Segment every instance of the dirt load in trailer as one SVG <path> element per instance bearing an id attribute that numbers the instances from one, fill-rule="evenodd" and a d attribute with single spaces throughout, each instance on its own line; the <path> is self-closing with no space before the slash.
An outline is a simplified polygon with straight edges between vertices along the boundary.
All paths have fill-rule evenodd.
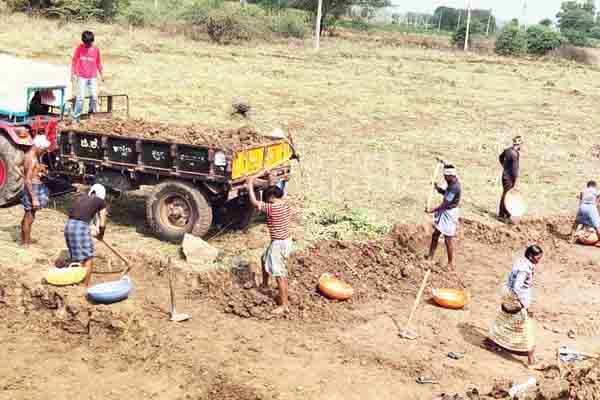
<path id="1" fill-rule="evenodd" d="M 237 129 L 209 129 L 203 126 L 169 124 L 111 118 L 95 118 L 88 120 L 63 123 L 58 135 L 58 156 L 53 170 L 75 181 L 90 183 L 99 182 L 118 191 L 137 190 L 141 185 L 154 186 L 146 201 L 146 216 L 148 224 L 161 239 L 179 242 L 186 232 L 205 237 L 216 221 L 222 227 L 244 228 L 251 221 L 254 211 L 248 200 L 245 184 L 247 176 L 259 173 L 268 167 L 271 171 L 270 181 L 259 181 L 257 188 L 260 193 L 269 184 L 285 186 L 291 175 L 291 160 L 296 156 L 292 141 L 285 136 L 275 137 L 261 135 L 252 128 L 244 127 Z"/>

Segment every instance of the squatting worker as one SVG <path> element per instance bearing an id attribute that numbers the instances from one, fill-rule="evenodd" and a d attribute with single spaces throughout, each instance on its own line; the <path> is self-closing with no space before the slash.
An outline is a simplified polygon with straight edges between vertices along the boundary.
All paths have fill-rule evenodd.
<path id="1" fill-rule="evenodd" d="M 531 245 L 526 250 L 524 256 L 517 258 L 514 262 L 512 268 L 502 292 L 502 302 L 496 318 L 490 329 L 488 337 L 484 343 L 493 350 L 497 350 L 497 346 L 519 355 L 527 355 L 529 368 L 535 368 L 535 354 L 534 329 L 532 319 L 533 315 L 530 309 L 532 297 L 532 289 L 534 282 L 534 272 L 536 267 L 540 262 L 543 256 L 543 250 L 537 245 Z"/>
<path id="2" fill-rule="evenodd" d="M 498 219 L 506 223 L 511 223 L 511 216 L 505 205 L 505 199 L 507 192 L 518 187 L 520 152 L 523 140 L 521 136 L 517 136 L 513 138 L 513 145 L 502 152 L 499 157 L 500 164 L 503 166 L 502 182 L 503 186 L 503 190 L 500 202 L 499 209 Z"/>
<path id="3" fill-rule="evenodd" d="M 103 82 L 104 81 L 103 72 L 103 68 L 99 49 L 94 44 L 95 38 L 93 32 L 89 31 L 83 31 L 81 38 L 82 43 L 76 48 L 73 56 L 71 69 L 72 79 L 74 83 L 72 88 L 76 88 L 76 100 L 72 114 L 73 118 L 78 119 L 81 115 L 83 108 L 83 100 L 87 90 L 90 95 L 89 106 L 89 114 L 93 113 L 97 111 L 97 97 L 98 91 L 97 78 L 98 74 Z"/>
<path id="4" fill-rule="evenodd" d="M 288 277 L 287 264 L 292 248 L 292 241 L 290 233 L 291 213 L 288 198 L 280 187 L 275 186 L 271 186 L 266 189 L 263 196 L 264 202 L 256 200 L 254 189 L 254 182 L 257 177 L 253 176 L 248 179 L 247 186 L 251 203 L 254 207 L 266 214 L 267 218 L 267 224 L 270 235 L 271 242 L 265 251 L 262 257 L 262 265 L 263 271 L 262 288 L 267 288 L 270 276 L 274 277 L 277 283 L 279 292 L 277 301 L 279 306 L 272 312 L 275 314 L 280 314 L 289 312 L 288 290 Z"/>
<path id="5" fill-rule="evenodd" d="M 14 170 L 23 177 L 24 183 L 21 195 L 21 203 L 24 209 L 24 215 L 21 224 L 21 244 L 26 247 L 32 244 L 31 235 L 32 226 L 35 219 L 36 211 L 46 207 L 49 201 L 49 189 L 43 184 L 42 179 L 45 175 L 47 171 L 46 165 L 40 162 L 41 156 L 48 151 L 51 144 L 45 135 L 36 135 L 33 140 L 33 145 L 26 153 L 23 161 L 15 166 Z"/>
<path id="6" fill-rule="evenodd" d="M 586 186 L 586 187 L 579 195 L 580 204 L 578 210 L 571 234 L 571 238 L 573 241 L 575 231 L 578 225 L 582 225 L 586 227 L 590 227 L 595 229 L 599 239 L 600 237 L 600 218 L 597 206 L 600 199 L 600 193 L 597 188 L 597 185 L 595 181 L 589 181 Z"/>
<path id="7" fill-rule="evenodd" d="M 106 189 L 101 184 L 95 184 L 91 188 L 88 194 L 81 194 L 75 201 L 69 213 L 69 218 L 65 227 L 64 235 L 70 256 L 70 261 L 82 263 L 83 267 L 87 268 L 85 280 L 85 285 L 89 286 L 92 273 L 92 260 L 94 256 L 94 244 L 92 239 L 91 222 L 98 213 L 99 217 L 99 227 L 97 237 L 99 240 L 103 240 L 106 227 L 107 218 Z"/>
<path id="8" fill-rule="evenodd" d="M 452 165 L 444 165 L 444 178 L 447 184 L 446 189 L 443 189 L 435 182 L 435 189 L 444 197 L 441 205 L 433 209 L 426 209 L 426 213 L 434 213 L 434 231 L 432 237 L 429 253 L 427 259 L 433 260 L 437 247 L 440 235 L 444 235 L 448 259 L 448 268 L 455 268 L 455 238 L 457 231 L 459 220 L 459 207 L 461 195 L 461 186 L 457 176 L 457 169 Z"/>

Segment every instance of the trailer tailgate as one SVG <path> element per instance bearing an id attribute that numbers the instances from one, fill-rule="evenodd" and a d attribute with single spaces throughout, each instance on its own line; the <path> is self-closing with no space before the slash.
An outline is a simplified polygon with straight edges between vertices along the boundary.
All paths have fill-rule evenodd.
<path id="1" fill-rule="evenodd" d="M 279 165 L 283 162 L 292 158 L 293 152 L 289 143 L 285 141 L 278 141 L 273 143 L 255 147 L 249 148 L 237 151 L 234 156 L 232 163 L 232 174 L 231 178 L 234 180 L 250 175 L 254 174 L 264 169 L 274 165 Z"/>

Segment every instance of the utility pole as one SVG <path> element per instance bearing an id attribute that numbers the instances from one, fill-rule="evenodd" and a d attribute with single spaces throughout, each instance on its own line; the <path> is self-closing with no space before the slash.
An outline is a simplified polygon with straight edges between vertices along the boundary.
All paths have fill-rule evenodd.
<path id="1" fill-rule="evenodd" d="M 490 36 L 489 35 L 490 28 L 492 15 L 492 9 L 489 10 L 489 15 L 487 23 L 486 32 L 486 37 Z"/>
<path id="2" fill-rule="evenodd" d="M 522 23 L 525 30 L 527 27 L 526 21 L 527 5 L 527 0 L 523 0 L 523 9 L 522 14 L 523 12 L 522 19 L 523 20 Z"/>
<path id="3" fill-rule="evenodd" d="M 462 10 L 459 10 L 458 20 L 456 29 L 457 31 L 460 27 L 461 18 L 462 14 Z"/>
<path id="4" fill-rule="evenodd" d="M 468 1 L 467 10 L 467 20 L 465 37 L 464 50 L 464 51 L 468 51 L 469 36 L 470 32 L 471 14 L 471 0 Z"/>
<path id="5" fill-rule="evenodd" d="M 443 14 L 443 8 L 440 9 L 440 14 L 438 24 L 438 32 L 442 31 L 441 30 L 441 25 Z"/>
<path id="6" fill-rule="evenodd" d="M 315 40 L 314 47 L 317 51 L 320 47 L 320 34 L 321 28 L 322 6 L 322 0 L 318 0 L 318 5 L 316 22 L 315 33 Z"/>

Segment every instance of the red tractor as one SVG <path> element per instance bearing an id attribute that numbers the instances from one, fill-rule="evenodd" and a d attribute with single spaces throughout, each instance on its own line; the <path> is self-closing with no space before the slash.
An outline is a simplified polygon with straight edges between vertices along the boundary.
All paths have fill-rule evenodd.
<path id="1" fill-rule="evenodd" d="M 39 134 L 43 134 L 47 136 L 51 143 L 50 152 L 56 151 L 56 137 L 58 125 L 60 117 L 51 115 L 41 116 L 30 116 L 23 113 L 17 114 L 8 112 L 0 109 L 0 206 L 8 204 L 14 201 L 18 196 L 23 186 L 22 177 L 15 171 L 14 166 L 18 164 L 23 160 L 24 154 L 28 147 L 32 145 L 34 137 Z M 62 90 L 65 88 L 53 88 Z"/>
<path id="2" fill-rule="evenodd" d="M 0 77 L 0 205 L 6 205 L 16 199 L 20 192 L 23 184 L 22 179 L 14 169 L 15 164 L 20 163 L 28 147 L 32 145 L 33 139 L 37 134 L 45 134 L 52 144 L 50 151 L 55 152 L 58 123 L 64 111 L 65 101 L 70 83 L 70 72 L 68 67 L 35 62 L 6 55 L 0 53 L 0 64 L 3 70 L 3 77 Z"/>

